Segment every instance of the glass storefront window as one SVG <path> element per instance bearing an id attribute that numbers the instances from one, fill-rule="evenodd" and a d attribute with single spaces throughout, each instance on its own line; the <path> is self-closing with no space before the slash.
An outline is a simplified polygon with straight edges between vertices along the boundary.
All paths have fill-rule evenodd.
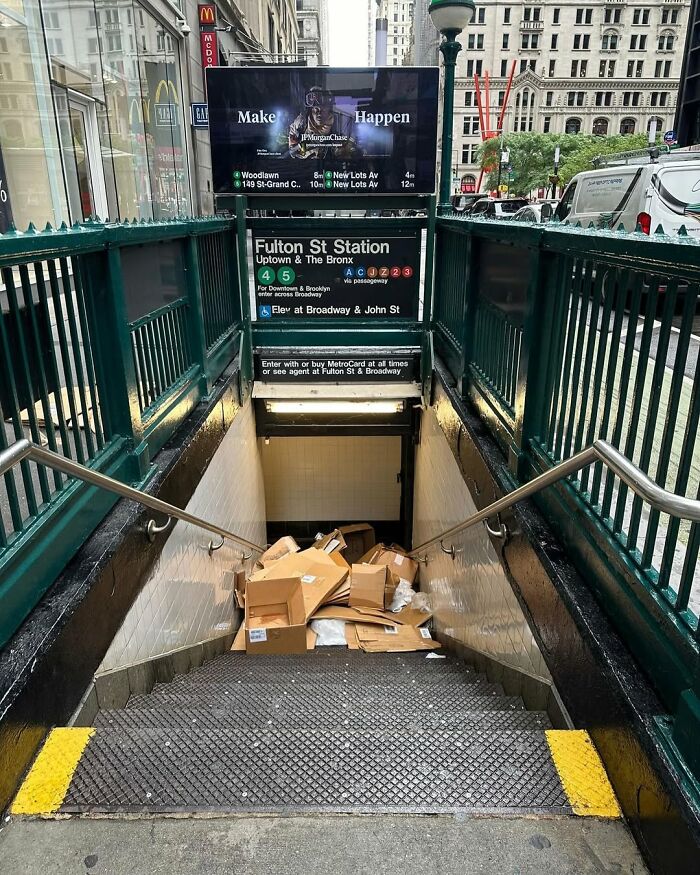
<path id="1" fill-rule="evenodd" d="M 169 217 L 190 212 L 188 168 L 178 42 L 174 35 L 134 0 L 82 0 L 40 0 L 18 0 L 0 0 L 0 232 L 12 218 L 19 227 L 35 222 L 80 221 L 94 214 L 111 220 Z"/>
<path id="2" fill-rule="evenodd" d="M 139 64 L 144 110 L 144 124 L 154 207 L 154 218 L 163 218 L 189 213 L 189 205 L 181 80 L 176 47 L 170 34 L 151 15 L 145 15 L 143 24 L 138 27 Z"/>
<path id="3" fill-rule="evenodd" d="M 154 218 L 144 122 L 144 105 L 142 96 L 137 46 L 137 31 L 149 16 L 142 8 L 133 6 L 131 0 L 96 0 L 95 14 L 112 39 L 104 41 L 102 50 L 109 139 L 104 142 L 104 148 L 110 148 L 110 160 L 113 168 L 119 220 Z"/>
<path id="4" fill-rule="evenodd" d="M 56 224 L 69 219 L 60 153 L 44 46 L 38 0 L 0 0 L 0 181 L 0 233 L 12 222 L 23 231 L 31 220 L 37 224 L 49 221 Z"/>
<path id="5" fill-rule="evenodd" d="M 42 14 L 52 80 L 63 87 L 83 94 L 88 97 L 104 102 L 103 72 L 96 20 L 92 3 L 73 4 L 68 0 L 42 0 Z"/>

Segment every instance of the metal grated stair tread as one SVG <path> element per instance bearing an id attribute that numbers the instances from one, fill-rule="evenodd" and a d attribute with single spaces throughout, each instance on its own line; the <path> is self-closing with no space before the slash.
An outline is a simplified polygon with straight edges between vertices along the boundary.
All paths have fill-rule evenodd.
<path id="1" fill-rule="evenodd" d="M 434 731 L 399 736 L 391 732 L 294 732 L 278 729 L 260 732 L 248 737 L 219 728 L 176 731 L 171 729 L 135 730 L 99 728 L 90 741 L 77 768 L 61 811 L 108 811 L 171 812 L 182 811 L 395 811 L 425 813 L 489 811 L 572 813 L 550 755 L 543 731 L 445 733 Z"/>
<path id="2" fill-rule="evenodd" d="M 378 672 L 385 676 L 409 673 L 433 674 L 458 673 L 467 676 L 479 676 L 478 672 L 459 660 L 449 656 L 439 659 L 427 658 L 425 653 L 379 654 L 364 654 L 338 647 L 312 651 L 304 655 L 271 656 L 259 655 L 253 657 L 237 652 L 223 654 L 192 670 L 189 674 L 212 678 L 218 675 L 228 677 L 239 673 L 257 677 L 293 674 L 300 674 L 310 677 L 320 674 L 327 675 L 335 672 L 370 673 Z"/>
<path id="3" fill-rule="evenodd" d="M 346 711 L 340 717 L 336 711 L 307 714 L 294 709 L 278 711 L 267 717 L 237 707 L 234 702 L 228 707 L 221 705 L 211 708 L 183 707 L 136 708 L 98 712 L 95 722 L 96 727 L 135 729 L 173 728 L 178 730 L 217 727 L 233 732 L 255 733 L 272 728 L 309 731 L 324 731 L 333 730 L 359 732 L 368 730 L 389 731 L 397 735 L 435 730 L 447 731 L 458 730 L 464 733 L 477 729 L 489 730 L 550 729 L 551 724 L 547 713 L 516 710 L 471 711 L 460 713 L 430 711 L 412 717 L 393 712 L 368 714 L 364 712 Z"/>
<path id="4" fill-rule="evenodd" d="M 324 671 L 317 669 L 308 672 L 301 666 L 281 666 L 272 673 L 267 666 L 261 666 L 249 659 L 247 665 L 221 663 L 219 666 L 196 668 L 185 674 L 175 676 L 172 681 L 182 683 L 192 679 L 213 682 L 229 681 L 233 679 L 243 679 L 253 683 L 266 683 L 293 679 L 312 682 L 319 678 L 328 680 L 367 679 L 368 683 L 374 682 L 384 685 L 390 683 L 400 683 L 417 678 L 429 683 L 459 679 L 467 683 L 484 677 L 478 673 L 454 666 L 448 666 L 438 669 L 419 666 L 376 666 L 358 672 L 352 663 L 330 666 Z"/>
<path id="5" fill-rule="evenodd" d="M 148 695 L 132 697 L 127 704 L 127 708 L 158 707 L 158 703 L 181 706 L 216 707 L 225 702 L 234 703 L 237 707 L 265 714 L 283 710 L 295 710 L 309 714 L 321 713 L 324 709 L 342 714 L 347 711 L 359 711 L 367 713 L 384 713 L 389 710 L 411 716 L 434 709 L 438 712 L 468 712 L 474 710 L 510 710 L 525 709 L 520 697 L 506 697 L 493 688 L 482 689 L 478 687 L 474 690 L 471 685 L 449 688 L 429 686 L 409 691 L 391 688 L 368 690 L 331 690 L 327 687 L 310 688 L 302 685 L 285 685 L 265 689 L 263 695 L 260 690 L 242 685 L 234 689 L 223 686 L 206 685 L 198 690 L 189 689 L 180 691 L 167 686 Z"/>
<path id="6" fill-rule="evenodd" d="M 222 676 L 208 677 L 191 674 L 177 676 L 170 682 L 155 685 L 151 693 L 157 694 L 167 691 L 179 692 L 209 690 L 220 692 L 227 690 L 234 692 L 244 688 L 258 695 L 274 695 L 287 691 L 299 689 L 305 691 L 324 691 L 330 696 L 345 695 L 357 692 L 372 694 L 390 689 L 398 693 L 412 694 L 417 690 L 465 690 L 486 695 L 504 695 L 501 685 L 491 683 L 483 676 L 446 675 L 427 677 L 419 673 L 383 679 L 379 673 L 365 674 L 317 675 L 310 679 L 302 675 L 251 678 L 236 674 L 226 679 Z"/>

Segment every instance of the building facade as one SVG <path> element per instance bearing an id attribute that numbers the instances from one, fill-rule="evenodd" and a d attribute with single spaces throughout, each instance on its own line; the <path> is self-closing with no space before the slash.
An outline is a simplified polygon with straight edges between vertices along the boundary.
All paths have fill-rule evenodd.
<path id="1" fill-rule="evenodd" d="M 515 74 L 511 96 L 504 116 L 503 133 L 526 131 L 607 135 L 646 132 L 652 123 L 660 133 L 673 127 L 690 4 L 689 0 L 657 0 L 645 3 L 607 0 L 585 3 L 550 0 L 540 3 L 516 3 L 505 0 L 483 0 L 477 6 L 476 18 L 460 37 L 463 49 L 458 58 L 453 172 L 468 191 L 478 180 L 477 153 L 482 136 L 473 74 L 490 78 L 490 128 L 494 131 L 504 100 L 508 75 L 515 60 Z"/>
<path id="2" fill-rule="evenodd" d="M 71 223 L 95 216 L 112 221 L 167 218 L 179 215 L 214 212 L 207 131 L 192 131 L 189 103 L 205 101 L 197 3 L 187 1 L 180 13 L 170 0 L 153 0 L 147 4 L 131 0 L 0 0 L 0 232 L 12 223 L 21 230 L 29 225 Z M 294 0 L 221 0 L 216 9 L 216 63 L 273 62 L 282 57 L 296 57 L 298 33 Z"/>
<path id="3" fill-rule="evenodd" d="M 675 127 L 677 132 L 679 145 L 684 146 L 700 144 L 700 3 L 696 0 L 691 0 L 691 7 L 689 11 L 684 61 L 681 77 Z"/>
<path id="4" fill-rule="evenodd" d="M 418 66 L 434 66 L 438 64 L 440 35 L 433 24 L 428 11 L 430 0 L 415 0 L 413 10 L 411 28 L 409 40 L 409 51 L 405 60 L 411 65 Z"/>
<path id="5" fill-rule="evenodd" d="M 329 61 L 328 6 L 328 0 L 296 0 L 296 11 L 299 29 L 298 51 L 300 56 L 308 66 L 315 66 L 328 65 Z"/>
<path id="6" fill-rule="evenodd" d="M 368 14 L 370 30 L 368 49 L 368 66 L 375 66 L 376 30 L 377 20 L 386 20 L 386 59 L 381 58 L 381 65 L 394 66 L 401 66 L 411 54 L 412 45 L 411 40 L 414 0 L 367 0 Z"/>

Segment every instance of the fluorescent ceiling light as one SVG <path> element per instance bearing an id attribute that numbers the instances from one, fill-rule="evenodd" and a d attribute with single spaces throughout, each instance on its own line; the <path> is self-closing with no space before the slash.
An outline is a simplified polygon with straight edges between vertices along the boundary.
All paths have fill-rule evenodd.
<path id="1" fill-rule="evenodd" d="M 268 412 L 279 414 L 344 414 L 348 413 L 365 414 L 393 414 L 403 412 L 404 404 L 402 400 L 357 401 L 351 400 L 313 400 L 309 401 L 269 400 L 266 404 Z"/>

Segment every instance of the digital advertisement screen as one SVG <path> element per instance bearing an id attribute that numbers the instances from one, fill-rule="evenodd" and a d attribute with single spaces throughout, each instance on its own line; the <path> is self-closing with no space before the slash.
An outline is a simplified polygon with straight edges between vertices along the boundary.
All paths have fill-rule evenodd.
<path id="1" fill-rule="evenodd" d="M 206 70 L 210 136 L 215 194 L 269 194 L 273 195 L 318 193 L 347 194 L 429 194 L 435 191 L 435 172 L 438 93 L 438 68 L 300 68 L 286 67 L 228 68 L 214 67 Z"/>

